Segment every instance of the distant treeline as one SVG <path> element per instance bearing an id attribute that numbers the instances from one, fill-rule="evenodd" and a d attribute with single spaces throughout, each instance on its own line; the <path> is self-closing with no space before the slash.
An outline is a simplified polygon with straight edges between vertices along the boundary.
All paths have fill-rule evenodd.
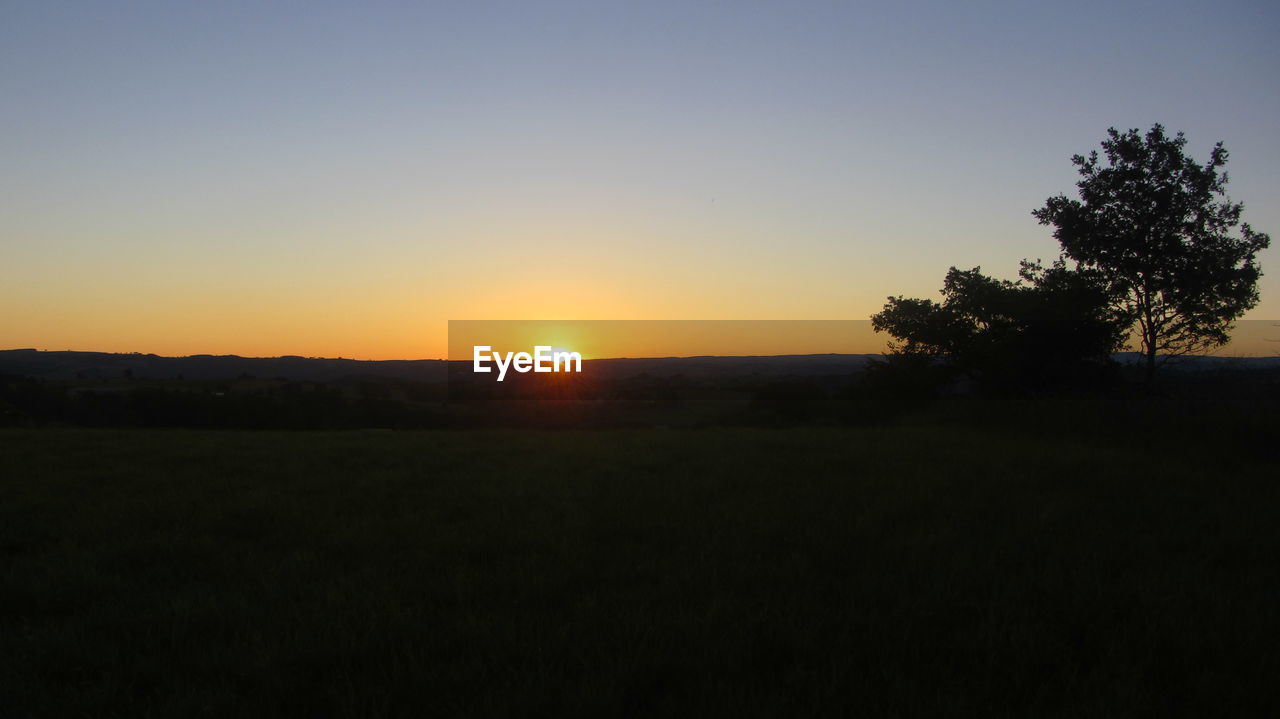
<path id="1" fill-rule="evenodd" d="M 1140 368 L 1116 363 L 1111 372 L 1117 380 L 1091 388 L 1036 394 L 1008 392 L 1006 387 L 954 381 L 921 381 L 921 367 L 902 372 L 900 365 L 872 363 L 867 370 L 830 374 L 733 374 L 692 376 L 642 373 L 616 378 L 525 376 L 498 391 L 493 382 L 466 388 L 447 383 L 373 377 L 350 378 L 326 382 L 243 376 L 213 380 L 153 379 L 130 377 L 68 379 L 0 374 L 0 426 L 166 427 L 317 430 L 378 428 L 403 429 L 498 426 L 581 427 L 707 426 L 733 424 L 860 424 L 890 421 L 944 400 L 1036 399 L 1053 402 L 1079 399 L 1124 400 L 1166 399 L 1255 403 L 1280 401 L 1280 366 L 1260 366 L 1242 361 L 1194 371 L 1169 372 L 1155 388 L 1124 377 L 1140 373 Z"/>
<path id="2" fill-rule="evenodd" d="M 232 355 L 171 357 L 137 353 L 19 350 L 0 350 L 0 374 L 82 380 L 128 378 L 158 380 L 225 380 L 244 376 L 310 382 L 332 382 L 363 378 L 430 383 L 446 381 L 450 366 L 471 368 L 471 363 L 440 360 L 396 360 L 376 361 L 292 356 L 255 358 Z M 690 357 L 594 359 L 583 362 L 592 376 L 614 379 L 642 375 L 705 377 L 733 375 L 806 376 L 855 372 L 880 355 L 872 354 L 820 354 L 743 357 Z"/>
<path id="3" fill-rule="evenodd" d="M 69 379 L 104 379 L 124 377 L 147 379 L 221 380 L 243 376 L 281 378 L 298 381 L 329 382 L 356 377 L 365 377 L 423 382 L 438 382 L 445 380 L 445 362 L 441 360 L 405 360 L 369 361 L 338 358 L 313 358 L 294 356 L 255 358 L 232 355 L 196 355 L 181 357 L 168 357 L 152 354 L 67 351 L 39 351 L 32 349 L 0 350 L 0 374 Z"/>

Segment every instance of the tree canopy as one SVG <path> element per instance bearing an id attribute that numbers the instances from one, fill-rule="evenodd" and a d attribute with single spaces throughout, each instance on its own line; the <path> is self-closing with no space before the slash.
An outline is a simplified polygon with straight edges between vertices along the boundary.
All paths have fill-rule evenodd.
<path id="1" fill-rule="evenodd" d="M 1270 244 L 1269 237 L 1241 221 L 1243 205 L 1225 198 L 1227 151 L 1219 141 L 1203 166 L 1184 153 L 1186 140 L 1182 132 L 1170 138 L 1159 123 L 1143 136 L 1135 129 L 1122 133 L 1112 127 L 1102 144 L 1105 165 L 1096 151 L 1071 158 L 1079 173 L 1079 201 L 1060 194 L 1032 213 L 1042 224 L 1052 225 L 1064 257 L 1099 278 L 1105 285 L 1112 310 L 1135 330 L 1146 362 L 1148 380 L 1155 372 L 1157 358 L 1204 351 L 1225 344 L 1235 320 L 1258 303 L 1257 281 L 1261 274 L 1255 255 Z"/>
<path id="2" fill-rule="evenodd" d="M 944 279 L 941 303 L 926 299 L 891 297 L 883 310 L 872 317 L 873 328 L 894 338 L 889 345 L 893 359 L 920 368 L 920 359 L 945 360 L 945 365 L 990 387 L 1040 389 L 1073 381 L 1084 375 L 1096 378 L 1098 369 L 1109 363 L 1109 355 L 1120 342 L 1125 328 L 1111 309 L 1105 288 L 1096 273 L 1068 268 L 1061 260 L 1047 267 L 1024 260 L 1018 281 L 1001 280 L 982 274 L 980 266 L 967 271 L 951 267 Z"/>

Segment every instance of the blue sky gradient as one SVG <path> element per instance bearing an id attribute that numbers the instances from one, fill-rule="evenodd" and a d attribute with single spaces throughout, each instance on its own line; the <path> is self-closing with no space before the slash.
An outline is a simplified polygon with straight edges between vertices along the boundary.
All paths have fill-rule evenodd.
<path id="1" fill-rule="evenodd" d="M 934 297 L 950 264 L 1012 277 L 1022 257 L 1052 258 L 1057 244 L 1029 214 L 1051 194 L 1075 192 L 1070 155 L 1096 149 L 1109 126 L 1147 128 L 1155 121 L 1188 134 L 1190 153 L 1203 160 L 1218 139 L 1231 151 L 1229 190 L 1256 229 L 1280 234 L 1280 11 L 1274 3 L 693 3 L 689 2 L 145 3 L 8 2 L 0 6 L 0 158 L 0 346 L 185 353 L 296 354 L 378 358 L 443 356 L 446 319 L 862 319 L 895 294 Z M 1280 270 L 1274 249 L 1263 254 L 1263 303 L 1249 318 L 1280 316 Z"/>

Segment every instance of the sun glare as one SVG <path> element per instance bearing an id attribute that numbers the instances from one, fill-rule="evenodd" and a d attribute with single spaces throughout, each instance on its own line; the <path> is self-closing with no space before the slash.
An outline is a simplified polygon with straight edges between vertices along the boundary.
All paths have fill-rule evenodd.
<path id="1" fill-rule="evenodd" d="M 563 346 L 554 344 L 551 345 L 550 354 L 554 356 L 562 353 L 567 354 L 575 351 Z M 583 353 L 579 352 L 579 354 L 584 360 L 588 357 Z"/>

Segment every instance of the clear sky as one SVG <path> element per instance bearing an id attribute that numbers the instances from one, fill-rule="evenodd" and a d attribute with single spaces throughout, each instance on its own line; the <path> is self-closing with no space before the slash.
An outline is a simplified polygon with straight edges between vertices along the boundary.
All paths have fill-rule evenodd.
<path id="1" fill-rule="evenodd" d="M 1156 121 L 1188 134 L 1190 154 L 1203 161 L 1217 139 L 1231 151 L 1229 191 L 1254 227 L 1280 237 L 1280 10 L 1274 2 L 1045 3 L 679 2 L 73 2 L 8 0 L 0 4 L 0 348 L 405 358 L 444 356 L 447 319 L 866 319 L 892 294 L 934 297 L 950 264 L 1012 277 L 1019 259 L 1056 256 L 1056 242 L 1028 213 L 1056 193 L 1075 194 L 1071 155 L 1097 148 L 1109 126 L 1147 128 Z M 1262 304 L 1249 318 L 1280 318 L 1280 249 L 1263 253 Z"/>

